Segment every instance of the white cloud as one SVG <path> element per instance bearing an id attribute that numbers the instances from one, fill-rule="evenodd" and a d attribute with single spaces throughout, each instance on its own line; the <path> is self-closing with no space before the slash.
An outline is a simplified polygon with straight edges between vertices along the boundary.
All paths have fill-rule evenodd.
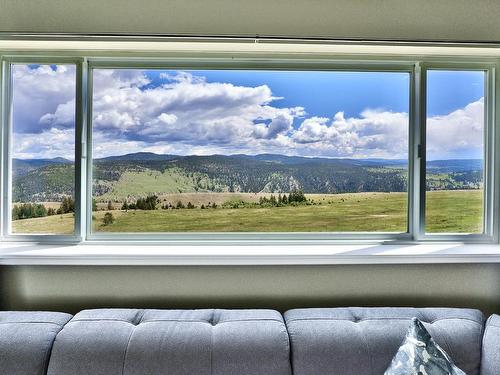
<path id="1" fill-rule="evenodd" d="M 435 116 L 430 118 L 427 122 L 427 146 L 428 154 L 430 159 L 482 157 L 482 153 L 484 140 L 484 98 L 466 105 L 463 109 L 459 109 L 443 116 Z"/>
<path id="2" fill-rule="evenodd" d="M 201 77 L 196 77 L 188 73 L 180 73 L 174 76 L 162 73 L 163 85 L 151 88 L 145 87 L 143 82 L 136 78 L 130 85 L 124 87 L 122 78 L 107 71 L 97 70 L 93 105 L 94 111 L 94 128 L 128 140 L 135 140 L 139 137 L 149 143 L 168 141 L 189 143 L 195 147 L 208 142 L 231 147 L 246 143 L 252 138 L 272 139 L 291 129 L 294 118 L 304 112 L 302 108 L 277 108 L 270 105 L 276 99 L 268 86 L 246 87 L 226 83 L 208 82 Z"/>
<path id="3" fill-rule="evenodd" d="M 312 155 L 322 155 L 344 157 L 366 157 L 403 158 L 407 155 L 408 143 L 408 117 L 406 113 L 371 110 L 366 110 L 358 117 L 345 118 L 344 112 L 338 112 L 332 120 L 322 117 L 312 117 L 304 120 L 292 138 Z"/>
<path id="4" fill-rule="evenodd" d="M 336 157 L 366 157 L 405 158 L 408 151 L 408 113 L 368 108 L 357 117 L 348 117 L 342 112 L 336 113 L 333 118 L 308 116 L 303 107 L 280 108 L 275 104 L 278 100 L 268 86 L 246 87 L 228 83 L 208 82 L 204 78 L 181 72 L 176 75 L 161 73 L 162 83 L 153 85 L 145 74 L 137 70 L 96 70 L 94 74 L 94 99 L 93 103 L 94 155 L 98 157 L 141 151 L 186 154 L 237 153 L 279 153 L 293 155 Z M 15 122 L 14 153 L 16 157 L 71 157 L 74 149 L 74 68 L 61 66 L 54 70 L 45 65 L 34 69 L 21 65 L 14 68 L 15 96 Z M 428 147 L 430 158 L 459 157 L 480 154 L 483 132 L 483 99 L 449 114 L 430 118 L 428 122 Z"/>
<path id="5" fill-rule="evenodd" d="M 14 152 L 14 157 L 23 159 L 64 157 L 70 160 L 74 160 L 75 154 L 75 133 L 74 129 L 60 129 L 55 127 L 43 131 L 40 133 L 32 133 L 14 134 L 12 147 Z"/>
<path id="6" fill-rule="evenodd" d="M 35 68 L 22 64 L 15 64 L 12 71 L 13 77 L 13 108 L 14 132 L 19 133 L 37 133 L 42 132 L 52 127 L 63 128 L 74 128 L 74 103 L 76 87 L 75 70 L 74 65 L 59 65 L 54 69 L 48 65 L 41 65 Z"/>

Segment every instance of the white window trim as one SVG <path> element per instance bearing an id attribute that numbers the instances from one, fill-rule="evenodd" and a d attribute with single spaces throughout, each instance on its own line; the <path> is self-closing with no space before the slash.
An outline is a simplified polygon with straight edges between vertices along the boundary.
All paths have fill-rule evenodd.
<path id="1" fill-rule="evenodd" d="M 86 41 L 82 38 L 21 40 L 3 35 L 0 39 L 0 60 L 3 69 L 0 81 L 2 92 L 0 112 L 2 124 L 0 142 L 3 146 L 9 138 L 10 111 L 9 66 L 12 62 L 51 63 L 71 63 L 77 66 L 76 154 L 76 169 L 75 204 L 75 236 L 45 235 L 9 235 L 8 225 L 10 214 L 10 177 L 8 173 L 9 147 L 3 147 L 1 155 L 3 171 L 2 175 L 0 211 L 3 215 L 0 231 L 3 248 L 10 242 L 29 242 L 33 244 L 80 244 L 79 246 L 102 248 L 126 240 L 133 246 L 142 245 L 146 242 L 172 246 L 209 245 L 245 245 L 258 244 L 262 246 L 304 244 L 329 246 L 349 243 L 391 246 L 436 242 L 450 244 L 458 241 L 476 246 L 499 243 L 499 219 L 500 173 L 493 173 L 500 165 L 500 152 L 493 153 L 500 145 L 500 132 L 495 130 L 495 122 L 500 123 L 496 108 L 500 108 L 498 79 L 494 73 L 499 65 L 500 49 L 489 46 L 383 43 L 364 44 L 290 40 L 277 42 L 272 40 L 194 40 L 128 41 L 119 39 Z M 91 108 L 92 80 L 91 70 L 95 67 L 167 68 L 202 68 L 215 67 L 352 70 L 393 71 L 411 71 L 409 170 L 413 183 L 409 185 L 409 233 L 396 234 L 386 233 L 215 233 L 208 234 L 176 233 L 126 234 L 118 233 L 110 235 L 90 232 L 91 208 L 90 189 L 91 179 L 86 177 L 91 175 Z M 425 121 L 425 69 L 478 69 L 487 71 L 486 116 L 485 202 L 486 235 L 449 234 L 424 234 L 423 229 L 423 192 L 419 177 L 423 167 L 417 154 L 418 145 L 423 143 L 422 138 Z"/>
<path id="2" fill-rule="evenodd" d="M 465 244 L 456 242 L 391 244 L 370 244 L 302 245 L 294 243 L 285 243 L 270 245 L 253 244 L 235 245 L 202 244 L 203 246 L 182 244 L 164 245 L 156 243 L 142 243 L 138 246 L 128 243 L 107 243 L 84 242 L 72 245 L 64 244 L 40 244 L 15 242 L 17 243 L 0 243 L 0 265 L 138 265 L 142 266 L 155 265 L 173 266 L 178 265 L 333 265 L 360 264 L 431 264 L 435 263 L 446 264 L 471 263 L 500 263 L 500 244 Z"/>

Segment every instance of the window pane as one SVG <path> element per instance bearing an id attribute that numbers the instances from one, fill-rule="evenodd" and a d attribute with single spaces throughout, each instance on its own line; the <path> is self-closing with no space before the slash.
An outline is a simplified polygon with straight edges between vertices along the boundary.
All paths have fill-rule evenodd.
<path id="1" fill-rule="evenodd" d="M 16 64 L 12 66 L 12 153 L 12 234 L 72 234 L 74 230 L 74 182 L 75 172 L 74 168 L 75 148 L 75 88 L 76 78 L 74 65 L 36 65 Z"/>
<path id="2" fill-rule="evenodd" d="M 93 231 L 104 232 L 407 232 L 407 214 L 409 73 L 359 72 L 269 71 L 202 70 L 198 71 L 112 69 L 95 69 L 93 75 Z"/>
<path id="3" fill-rule="evenodd" d="M 484 136 L 485 118 L 484 113 L 485 71 L 448 71 L 435 70 L 427 72 L 427 135 L 426 176 L 426 231 L 430 233 L 483 233 L 483 213 L 484 191 L 483 181 L 484 151 Z"/>

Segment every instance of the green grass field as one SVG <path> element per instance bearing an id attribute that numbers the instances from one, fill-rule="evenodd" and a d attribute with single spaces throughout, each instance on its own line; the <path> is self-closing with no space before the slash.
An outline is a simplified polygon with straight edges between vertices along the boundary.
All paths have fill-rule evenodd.
<path id="1" fill-rule="evenodd" d="M 195 209 L 140 211 L 128 211 L 113 210 L 114 223 L 106 226 L 101 222 L 106 211 L 94 212 L 93 230 L 97 232 L 324 232 L 405 232 L 407 228 L 407 195 L 403 193 L 353 193 L 347 194 L 323 195 L 319 194 L 305 195 L 317 204 L 311 205 L 262 208 L 216 209 Z M 482 191 L 478 190 L 468 191 L 434 191 L 428 193 L 426 216 L 428 232 L 445 233 L 477 233 L 482 231 Z M 34 219 L 18 220 L 13 222 L 13 233 L 72 233 L 74 221 L 72 213 Z M 251 194 L 248 201 L 255 201 L 256 194 Z M 213 194 L 209 197 L 214 201 L 221 201 Z"/>

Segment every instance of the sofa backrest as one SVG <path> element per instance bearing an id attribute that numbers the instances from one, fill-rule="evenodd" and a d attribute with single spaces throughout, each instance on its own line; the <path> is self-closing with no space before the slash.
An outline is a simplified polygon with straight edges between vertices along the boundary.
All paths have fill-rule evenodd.
<path id="1" fill-rule="evenodd" d="M 133 375 L 154 374 L 177 375 L 264 375 L 291 375 L 289 355 L 289 340 L 282 316 L 279 312 L 271 310 L 146 310 L 124 309 L 102 309 L 100 310 L 85 310 L 77 314 L 58 335 L 54 345 L 48 371 L 48 375 Z"/>
<path id="2" fill-rule="evenodd" d="M 291 344 L 291 361 L 294 375 L 318 375 L 322 374 L 339 375 L 376 375 L 383 374 L 402 341 L 413 317 L 420 319 L 438 344 L 450 355 L 459 368 L 469 375 L 480 375 L 481 347 L 483 328 L 483 316 L 481 311 L 466 309 L 432 308 L 334 308 L 332 309 L 297 309 L 286 312 L 285 317 Z M 498 367 L 495 375 L 500 373 Z"/>
<path id="3" fill-rule="evenodd" d="M 281 313 L 271 310 L 158 310 L 112 309 L 85 310 L 74 316 L 62 313 L 34 312 L 0 312 L 0 374 L 19 375 L 114 375 L 154 374 L 177 375 L 289 375 L 293 374 L 302 375 L 376 375 L 383 374 L 403 339 L 412 317 L 419 318 L 438 342 L 468 375 L 500 375 L 500 316 L 493 316 L 487 321 L 483 337 L 483 317 L 480 311 L 465 309 L 359 308 L 337 308 L 333 309 L 298 309 L 285 313 L 286 327 Z"/>

